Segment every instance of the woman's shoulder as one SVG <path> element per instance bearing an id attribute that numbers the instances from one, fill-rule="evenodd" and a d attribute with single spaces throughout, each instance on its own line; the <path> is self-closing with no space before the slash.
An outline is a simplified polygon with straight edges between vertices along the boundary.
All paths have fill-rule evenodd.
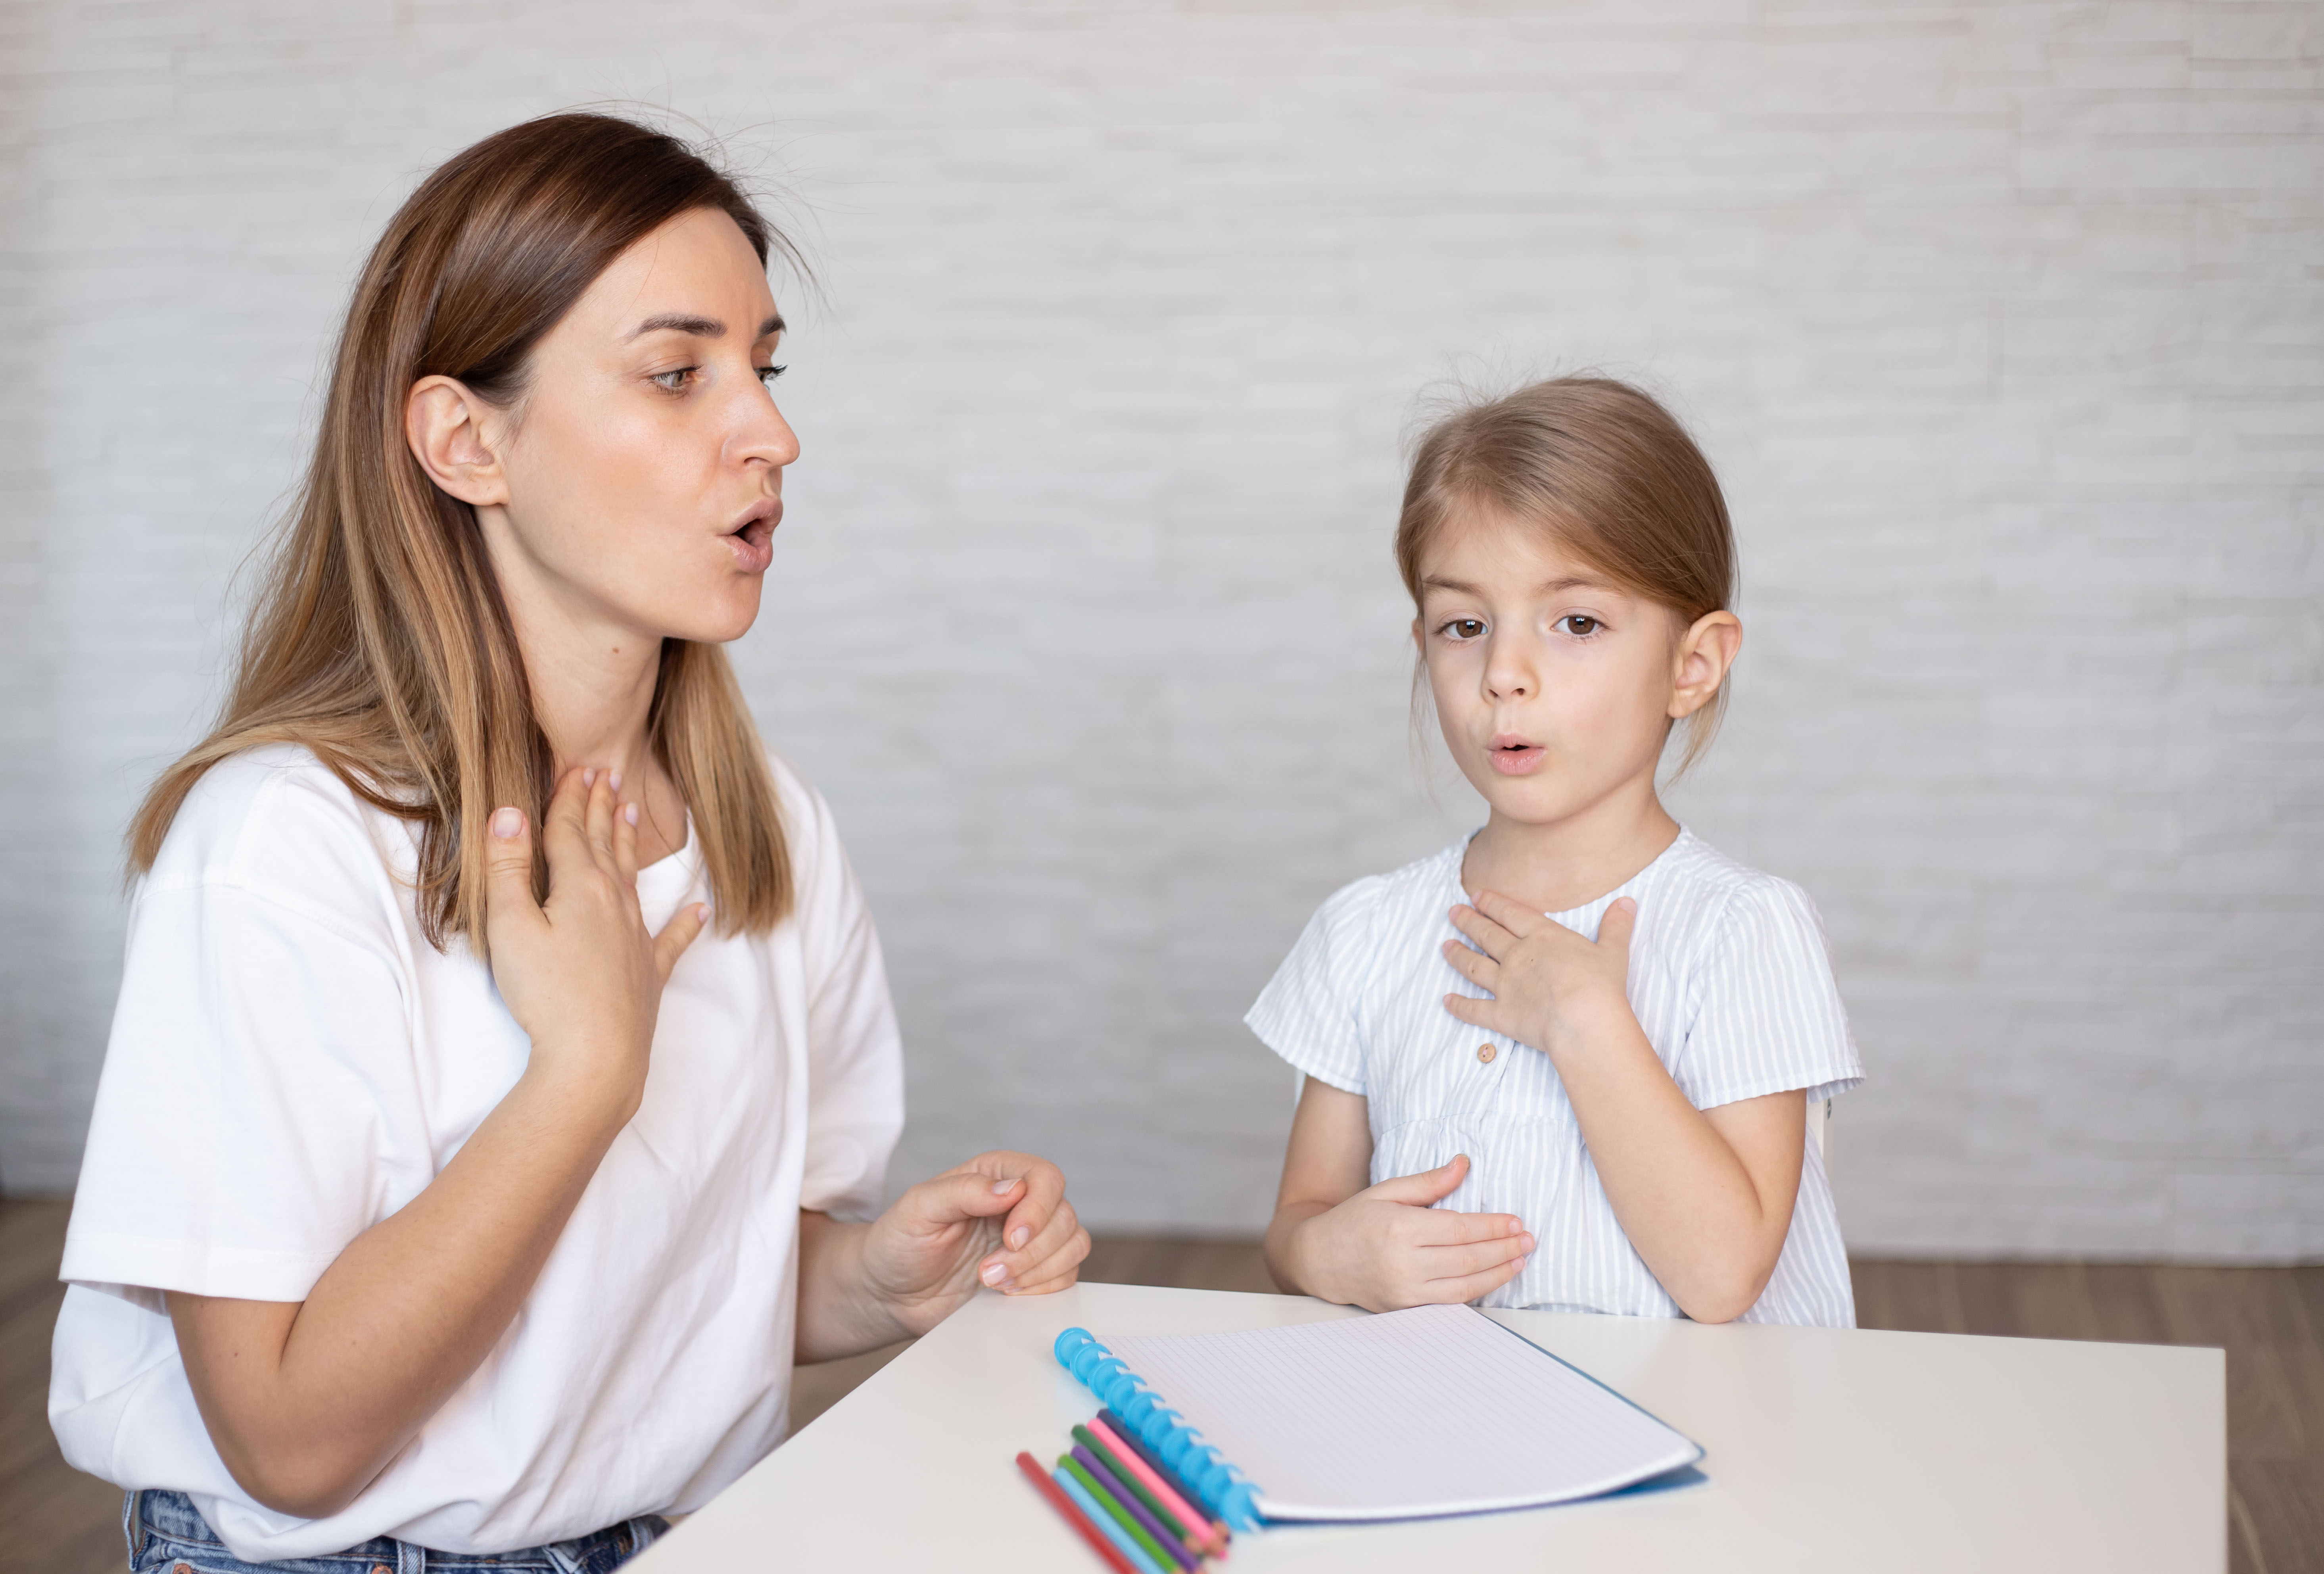
<path id="1" fill-rule="evenodd" d="M 212 765 L 189 790 L 140 888 L 143 895 L 193 887 L 234 887 L 281 900 L 337 906 L 350 891 L 376 892 L 401 823 L 361 800 L 345 781 L 308 747 L 286 742 L 243 750 Z"/>

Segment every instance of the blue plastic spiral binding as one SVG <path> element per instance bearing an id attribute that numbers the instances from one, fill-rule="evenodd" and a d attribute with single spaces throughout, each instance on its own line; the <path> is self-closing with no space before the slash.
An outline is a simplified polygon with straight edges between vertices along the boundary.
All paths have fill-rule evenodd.
<path id="1" fill-rule="evenodd" d="M 1198 1440 L 1195 1430 L 1085 1329 L 1076 1327 L 1062 1331 L 1053 1347 L 1058 1362 L 1136 1430 L 1142 1440 L 1203 1498 L 1204 1506 L 1232 1529 L 1251 1530 L 1260 1523 L 1253 1503 L 1256 1487 L 1213 1448 Z"/>

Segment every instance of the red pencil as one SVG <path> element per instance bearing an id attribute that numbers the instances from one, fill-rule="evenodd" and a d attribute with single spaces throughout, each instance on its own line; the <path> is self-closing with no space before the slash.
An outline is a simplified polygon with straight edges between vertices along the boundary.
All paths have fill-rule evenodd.
<path id="1" fill-rule="evenodd" d="M 1020 1451 L 1015 1458 L 1019 1467 L 1058 1512 L 1069 1522 L 1117 1574 L 1139 1574 L 1138 1570 L 1101 1531 L 1090 1523 L 1079 1508 L 1061 1491 L 1029 1452 Z"/>

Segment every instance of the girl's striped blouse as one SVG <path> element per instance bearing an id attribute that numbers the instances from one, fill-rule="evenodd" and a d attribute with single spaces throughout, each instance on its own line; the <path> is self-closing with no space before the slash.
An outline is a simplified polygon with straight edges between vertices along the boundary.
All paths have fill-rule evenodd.
<path id="1" fill-rule="evenodd" d="M 1431 858 L 1347 885 L 1324 903 L 1245 1019 L 1259 1038 L 1303 1073 L 1369 1099 L 1373 1183 L 1471 1156 L 1471 1173 L 1439 1207 L 1518 1215 L 1539 1243 L 1524 1272 L 1480 1304 L 1675 1317 L 1683 1315 L 1629 1244 L 1609 1205 L 1558 1076 L 1546 1054 L 1459 1022 L 1441 1004 L 1445 993 L 1480 994 L 1441 956 L 1441 942 L 1458 938 L 1448 910 L 1469 898 L 1460 881 L 1467 838 Z M 1854 1087 L 1862 1076 L 1813 904 L 1796 884 L 1735 863 L 1685 830 L 1639 875 L 1584 907 L 1547 916 L 1593 938 L 1607 906 L 1623 895 L 1637 902 L 1628 993 L 1643 1031 L 1676 1084 L 1698 1109 L 1788 1089 L 1806 1089 L 1810 1104 Z M 1774 1275 L 1744 1321 L 1853 1327 L 1853 1292 L 1820 1146 L 1809 1140 L 1791 1228 Z"/>

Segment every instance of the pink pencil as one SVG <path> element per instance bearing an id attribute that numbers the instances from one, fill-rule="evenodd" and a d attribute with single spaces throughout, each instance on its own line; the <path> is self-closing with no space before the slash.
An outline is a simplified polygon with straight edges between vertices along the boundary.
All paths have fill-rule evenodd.
<path id="1" fill-rule="evenodd" d="M 1137 1449 L 1125 1444 L 1102 1418 L 1093 1417 L 1086 1424 L 1156 1497 L 1183 1523 L 1201 1535 L 1200 1549 L 1224 1559 L 1227 1549 L 1225 1533 L 1205 1514 L 1190 1506 L 1140 1456 Z"/>

